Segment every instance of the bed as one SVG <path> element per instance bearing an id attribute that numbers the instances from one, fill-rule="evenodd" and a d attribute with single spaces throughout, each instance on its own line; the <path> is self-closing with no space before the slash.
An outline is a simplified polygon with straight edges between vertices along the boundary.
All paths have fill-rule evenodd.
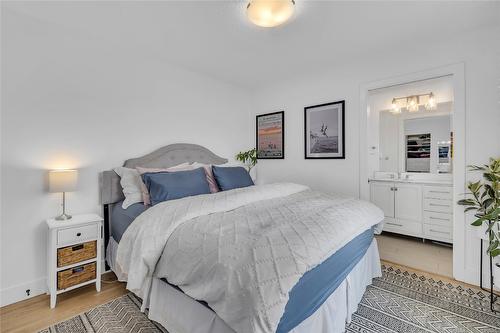
<path id="1" fill-rule="evenodd" d="M 243 332 L 343 332 L 369 284 L 373 278 L 381 275 L 379 257 L 374 232 L 381 230 L 382 212 L 371 204 L 350 198 L 317 192 L 301 185 L 287 183 L 262 185 L 181 199 L 156 205 L 146 210 L 142 204 L 136 204 L 124 209 L 120 206 L 124 197 L 117 174 L 107 170 L 102 176 L 101 196 L 105 212 L 106 262 L 120 279 L 127 281 L 127 288 L 143 298 L 143 309 L 149 308 L 148 316 L 173 333 L 210 332 L 224 333 Z M 217 165 L 228 162 L 200 145 L 176 144 L 164 147 L 148 155 L 126 161 L 124 167 L 168 167 L 184 162 L 195 162 Z"/>

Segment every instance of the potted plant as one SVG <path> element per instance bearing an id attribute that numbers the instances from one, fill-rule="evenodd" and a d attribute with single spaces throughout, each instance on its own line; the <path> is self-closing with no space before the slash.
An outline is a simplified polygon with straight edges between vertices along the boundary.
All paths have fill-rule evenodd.
<path id="1" fill-rule="evenodd" d="M 257 151 L 254 147 L 253 149 L 246 151 L 240 152 L 235 156 L 236 160 L 242 162 L 245 166 L 246 167 L 248 172 L 250 173 L 252 169 L 257 163 Z M 255 175 L 253 175 L 252 178 L 255 178 Z"/>
<path id="2" fill-rule="evenodd" d="M 493 258 L 500 256 L 500 158 L 490 158 L 490 163 L 482 166 L 469 165 L 469 170 L 482 172 L 482 180 L 475 182 L 469 182 L 467 186 L 470 192 L 466 194 L 467 198 L 461 200 L 457 203 L 466 207 L 465 212 L 474 210 L 476 219 L 471 225 L 478 227 L 484 226 L 489 241 L 489 245 L 486 252 Z M 500 278 L 500 267 L 497 262 L 497 272 L 496 276 Z"/>

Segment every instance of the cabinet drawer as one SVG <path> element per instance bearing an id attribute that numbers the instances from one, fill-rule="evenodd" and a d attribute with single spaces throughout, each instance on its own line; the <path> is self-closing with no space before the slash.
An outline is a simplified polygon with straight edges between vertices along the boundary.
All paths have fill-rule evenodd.
<path id="1" fill-rule="evenodd" d="M 62 267 L 94 258 L 95 258 L 97 254 L 97 250 L 96 245 L 97 241 L 93 241 L 84 243 L 57 249 L 57 266 Z"/>
<path id="2" fill-rule="evenodd" d="M 57 273 L 57 289 L 60 290 L 68 288 L 85 282 L 90 281 L 96 278 L 96 263 L 95 262 L 61 271 Z"/>
<path id="3" fill-rule="evenodd" d="M 422 235 L 422 224 L 417 222 L 413 222 L 402 220 L 392 220 L 394 219 L 389 220 L 385 219 L 384 226 L 383 230 L 389 232 L 397 233 L 407 235 L 418 237 Z"/>
<path id="4" fill-rule="evenodd" d="M 424 223 L 431 225 L 438 225 L 451 227 L 453 223 L 453 214 L 434 212 L 424 211 Z"/>
<path id="5" fill-rule="evenodd" d="M 423 188 L 423 192 L 424 198 L 452 200 L 453 198 L 453 192 L 452 187 L 438 186 L 424 186 Z"/>
<path id="6" fill-rule="evenodd" d="M 65 244 L 76 243 L 82 241 L 93 239 L 97 239 L 98 233 L 98 229 L 95 223 L 90 225 L 72 228 L 58 230 L 57 234 L 58 244 Z"/>
<path id="7" fill-rule="evenodd" d="M 423 206 L 425 211 L 440 212 L 445 213 L 449 213 L 451 214 L 453 210 L 452 201 L 450 200 L 428 199 L 426 197 L 424 200 L 424 204 Z"/>
<path id="8" fill-rule="evenodd" d="M 443 241 L 452 243 L 453 238 L 452 227 L 438 226 L 424 224 L 423 226 L 425 238 L 430 239 Z"/>

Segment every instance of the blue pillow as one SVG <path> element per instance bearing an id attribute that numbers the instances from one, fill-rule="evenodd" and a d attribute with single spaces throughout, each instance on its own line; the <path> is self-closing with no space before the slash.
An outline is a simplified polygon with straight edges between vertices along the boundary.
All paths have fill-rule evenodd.
<path id="1" fill-rule="evenodd" d="M 203 168 L 197 168 L 199 169 L 185 171 L 171 172 L 147 173 L 143 174 L 142 178 L 149 192 L 152 205 L 169 200 L 179 199 L 184 197 L 210 193 L 209 186 L 207 181 L 205 172 Z"/>
<path id="2" fill-rule="evenodd" d="M 238 188 L 246 187 L 250 186 L 254 184 L 249 174 L 245 168 L 241 167 L 221 167 L 213 166 L 212 168 L 214 176 L 221 191 L 225 191 Z"/>

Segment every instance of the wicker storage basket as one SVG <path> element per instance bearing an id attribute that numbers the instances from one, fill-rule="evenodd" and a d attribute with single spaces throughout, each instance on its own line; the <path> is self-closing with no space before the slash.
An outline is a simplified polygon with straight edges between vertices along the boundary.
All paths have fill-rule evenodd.
<path id="1" fill-rule="evenodd" d="M 96 241 L 92 241 L 76 245 L 65 247 L 57 250 L 57 266 L 62 267 L 94 258 L 97 256 Z"/>
<path id="2" fill-rule="evenodd" d="M 61 271 L 57 273 L 57 290 L 65 289 L 78 284 L 92 280 L 96 278 L 96 262 L 91 263 Z"/>

